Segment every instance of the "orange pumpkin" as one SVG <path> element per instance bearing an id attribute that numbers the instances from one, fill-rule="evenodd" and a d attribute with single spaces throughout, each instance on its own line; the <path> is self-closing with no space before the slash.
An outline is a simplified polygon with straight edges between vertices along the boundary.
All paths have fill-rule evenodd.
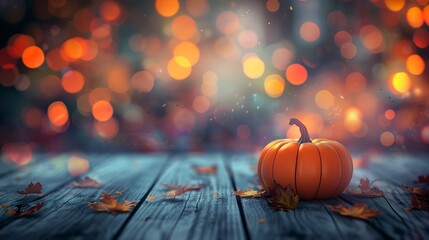
<path id="1" fill-rule="evenodd" d="M 284 187 L 289 187 L 298 193 L 300 198 L 305 200 L 335 198 L 347 187 L 351 179 L 353 171 L 352 159 L 347 149 L 340 143 L 335 141 L 323 139 L 315 139 L 311 142 L 305 125 L 296 118 L 292 118 L 288 125 L 298 125 L 302 137 L 299 140 L 287 139 L 276 140 L 269 143 L 262 151 L 258 163 L 258 175 L 260 183 L 267 192 L 278 184 Z"/>

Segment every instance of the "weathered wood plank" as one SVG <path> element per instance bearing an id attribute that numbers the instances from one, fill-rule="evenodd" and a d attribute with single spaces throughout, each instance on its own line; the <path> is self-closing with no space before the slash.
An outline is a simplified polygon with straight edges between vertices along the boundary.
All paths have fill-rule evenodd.
<path id="1" fill-rule="evenodd" d="M 6 156 L 0 156 L 0 178 L 4 176 L 20 169 L 27 168 L 31 167 L 34 163 L 38 161 L 43 160 L 46 158 L 52 157 L 53 155 L 48 156 L 47 154 L 33 154 L 32 158 L 30 161 L 30 162 L 23 166 L 18 165 L 9 160 L 4 157 Z"/>
<path id="2" fill-rule="evenodd" d="M 343 239 L 347 237 L 359 239 L 379 239 L 384 237 L 373 228 L 373 227 L 362 221 L 354 219 L 346 219 L 331 212 L 327 209 L 327 205 L 331 205 L 342 204 L 347 205 L 349 204 L 337 198 L 324 201 L 301 201 L 297 210 L 290 212 L 284 212 L 272 210 L 263 199 L 239 199 L 242 203 L 243 209 L 251 239 L 262 239 L 269 235 L 271 239 L 280 239 L 284 238 L 293 239 L 311 239 L 315 238 L 320 239 Z M 229 163 L 231 167 L 232 175 L 237 189 L 244 190 L 249 187 L 255 189 L 260 188 L 256 174 L 253 170 L 257 162 L 257 157 L 250 155 L 241 155 L 232 157 Z M 265 223 L 260 223 L 258 219 L 265 219 Z"/>
<path id="3" fill-rule="evenodd" d="M 232 187 L 223 162 L 220 155 L 184 155 L 172 161 L 150 194 L 156 196 L 156 200 L 149 200 L 141 205 L 137 212 L 129 222 L 120 236 L 120 239 L 149 239 L 153 240 L 160 239 L 242 239 L 245 237 L 236 200 L 231 193 Z M 181 184 L 185 185 L 198 184 L 204 184 L 206 187 L 199 191 L 191 191 L 174 198 L 164 198 L 161 196 L 168 191 L 160 184 Z M 192 169 L 192 165 L 211 165 L 214 164 L 218 167 L 217 173 L 212 175 L 200 175 L 195 173 Z M 216 199 L 214 192 L 218 192 L 220 199 Z"/>
<path id="4" fill-rule="evenodd" d="M 115 194 L 116 190 L 123 193 L 117 196 L 119 200 L 140 201 L 145 195 L 153 184 L 163 165 L 166 159 L 166 155 L 120 155 L 103 159 L 103 164 L 100 164 L 87 175 L 101 182 L 102 186 L 98 188 L 86 188 L 86 189 L 67 187 L 62 188 L 44 198 L 45 205 L 41 211 L 33 216 L 24 218 L 17 219 L 12 223 L 8 225 L 0 231 L 0 239 L 107 239 L 112 238 L 126 221 L 130 213 L 120 214 L 98 213 L 92 210 L 88 205 L 88 201 L 97 201 L 99 196 L 105 191 Z"/>
<path id="5" fill-rule="evenodd" d="M 413 174 L 406 173 L 402 170 L 403 168 L 391 163 L 393 156 L 384 156 L 385 160 L 375 160 L 380 163 L 370 164 L 368 168 L 360 169 L 362 168 L 355 169 L 352 181 L 351 187 L 357 187 L 360 178 L 368 178 L 371 180 L 380 179 L 386 179 L 376 183 L 385 193 L 385 197 L 373 198 L 368 198 L 356 196 L 352 196 L 347 194 L 342 194 L 341 198 L 350 203 L 366 203 L 369 207 L 377 209 L 383 212 L 383 214 L 371 220 L 375 227 L 383 230 L 388 237 L 394 239 L 429 239 L 429 230 L 427 222 L 429 215 L 427 212 L 417 211 L 406 211 L 403 202 L 407 200 L 407 196 L 400 187 L 400 182 L 406 182 L 409 177 Z"/>

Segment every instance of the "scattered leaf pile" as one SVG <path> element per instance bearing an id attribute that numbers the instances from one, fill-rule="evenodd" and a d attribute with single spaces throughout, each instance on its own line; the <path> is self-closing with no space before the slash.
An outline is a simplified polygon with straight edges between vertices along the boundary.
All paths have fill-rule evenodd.
<path id="1" fill-rule="evenodd" d="M 35 184 L 31 182 L 30 185 L 29 183 L 25 189 L 26 190 L 16 191 L 17 193 L 22 195 L 35 194 L 41 194 L 42 192 L 42 184 L 40 182 L 36 182 Z"/>
<path id="2" fill-rule="evenodd" d="M 89 202 L 89 206 L 94 210 L 98 212 L 106 212 L 117 213 L 130 212 L 137 204 L 137 202 L 132 202 L 128 201 L 118 202 L 116 197 L 106 192 L 104 192 L 99 199 L 99 202 Z"/>
<path id="3" fill-rule="evenodd" d="M 212 165 L 210 166 L 193 166 L 193 170 L 198 174 L 206 175 L 215 174 L 216 174 L 218 169 L 216 165 Z"/>
<path id="4" fill-rule="evenodd" d="M 344 216 L 355 218 L 359 219 L 368 220 L 373 217 L 377 216 L 382 213 L 381 211 L 374 209 L 369 208 L 366 204 L 354 204 L 353 206 L 347 207 L 343 205 L 339 204 L 341 205 L 333 206 L 328 206 L 331 210 L 340 214 Z"/>
<path id="5" fill-rule="evenodd" d="M 188 191 L 198 191 L 205 187 L 201 184 L 195 185 L 179 185 L 161 184 L 168 189 L 170 189 L 171 190 L 162 196 L 165 197 L 174 197 L 179 196 Z"/>
<path id="6" fill-rule="evenodd" d="M 298 206 L 299 202 L 299 198 L 298 194 L 290 189 L 289 187 L 285 188 L 279 185 L 275 185 L 277 186 L 267 194 L 271 197 L 264 196 L 264 198 L 269 206 L 273 209 L 276 210 L 288 211 L 295 210 Z"/>
<path id="7" fill-rule="evenodd" d="M 87 176 L 82 178 L 81 177 L 76 180 L 77 181 L 72 182 L 69 186 L 79 188 L 96 188 L 102 185 L 97 181 Z"/>
<path id="8" fill-rule="evenodd" d="M 411 207 L 406 209 L 408 210 L 412 210 L 410 209 L 429 211 L 429 191 L 428 189 L 424 187 L 424 185 L 429 183 L 429 176 L 419 176 L 417 181 L 414 183 L 423 184 L 423 186 L 417 186 L 411 187 L 403 185 L 401 186 L 404 191 L 412 194 L 411 197 Z"/>
<path id="9" fill-rule="evenodd" d="M 370 182 L 368 178 L 361 178 L 360 181 L 360 183 L 358 187 L 360 189 L 351 189 L 349 188 L 344 191 L 344 192 L 348 194 L 366 197 L 371 197 L 369 198 L 376 197 L 380 197 L 384 195 L 383 191 L 382 191 L 377 187 L 373 186 L 374 182 L 380 180 L 378 179 L 371 182 Z"/>
<path id="10" fill-rule="evenodd" d="M 238 190 L 233 192 L 234 195 L 239 196 L 243 198 L 259 198 L 263 196 L 266 192 L 266 191 L 262 189 L 256 190 L 255 190 L 251 188 L 247 188 L 246 191 Z"/>

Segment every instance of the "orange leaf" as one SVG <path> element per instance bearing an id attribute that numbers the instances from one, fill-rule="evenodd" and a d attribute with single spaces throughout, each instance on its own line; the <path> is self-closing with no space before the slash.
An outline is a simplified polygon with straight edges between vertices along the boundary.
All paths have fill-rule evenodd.
<path id="1" fill-rule="evenodd" d="M 131 202 L 127 201 L 121 202 L 117 202 L 117 198 L 116 197 L 109 194 L 109 193 L 106 192 L 102 194 L 103 195 L 99 198 L 99 202 L 89 202 L 89 206 L 96 211 L 101 212 L 106 212 L 119 213 L 128 212 L 132 210 L 137 204 L 137 202 Z"/>
<path id="2" fill-rule="evenodd" d="M 0 207 L 4 209 L 10 208 L 9 207 L 9 205 L 5 204 Z"/>
<path id="3" fill-rule="evenodd" d="M 212 174 L 216 174 L 217 172 L 217 167 L 216 165 L 213 165 L 209 166 L 193 166 L 194 173 L 195 172 L 199 174 L 207 174 L 205 175 Z"/>
<path id="4" fill-rule="evenodd" d="M 12 209 L 8 210 L 7 209 L 7 214 L 11 215 L 15 215 L 17 211 Z"/>
<path id="5" fill-rule="evenodd" d="M 290 187 L 285 188 L 278 184 L 277 183 L 276 187 L 267 194 L 271 196 L 271 198 L 267 198 L 264 194 L 264 198 L 269 206 L 273 209 L 275 210 L 288 211 L 295 210 L 298 206 L 299 202 L 299 198 L 298 194 L 289 188 Z"/>
<path id="6" fill-rule="evenodd" d="M 122 194 L 122 192 L 120 191 L 116 191 L 115 194 L 118 195 Z"/>
<path id="7" fill-rule="evenodd" d="M 188 191 L 197 191 L 203 188 L 205 186 L 201 184 L 195 185 L 177 185 L 161 184 L 165 187 L 171 190 L 162 196 L 167 197 L 174 197 L 179 196 Z"/>
<path id="8" fill-rule="evenodd" d="M 402 184 L 402 189 L 407 192 L 412 193 L 411 201 L 412 207 L 410 209 L 415 209 L 429 211 L 429 190 L 425 189 L 421 187 L 410 187 L 403 185 Z"/>
<path id="9" fill-rule="evenodd" d="M 425 176 L 418 176 L 418 179 L 415 181 L 413 182 L 418 183 L 429 183 L 429 175 Z"/>
<path id="10" fill-rule="evenodd" d="M 97 181 L 89 177 L 85 177 L 83 178 L 79 178 L 75 181 L 70 184 L 69 186 L 79 188 L 96 188 L 102 185 Z"/>
<path id="11" fill-rule="evenodd" d="M 333 206 L 328 206 L 331 210 L 340 214 L 344 216 L 361 219 L 365 220 L 369 220 L 369 218 L 374 217 L 382 213 L 381 211 L 374 209 L 369 208 L 366 204 L 354 204 L 354 205 L 350 207 L 346 207 L 346 206 L 339 204 L 341 205 Z"/>
<path id="12" fill-rule="evenodd" d="M 30 185 L 29 183 L 25 189 L 26 190 L 18 191 L 16 192 L 19 194 L 25 195 L 34 193 L 35 194 L 41 194 L 42 192 L 42 184 L 39 182 L 38 182 L 34 184 L 31 181 Z"/>
<path id="13" fill-rule="evenodd" d="M 239 196 L 243 198 L 259 198 L 266 193 L 265 190 L 262 189 L 256 190 L 249 188 L 245 191 L 239 190 L 233 192 L 234 195 Z"/>
<path id="14" fill-rule="evenodd" d="M 265 219 L 263 218 L 261 218 L 257 221 L 260 223 L 265 223 Z"/>
<path id="15" fill-rule="evenodd" d="M 149 195 L 147 198 L 147 199 L 152 200 L 156 199 L 156 196 L 152 195 Z"/>
<path id="16" fill-rule="evenodd" d="M 15 217 L 23 217 L 33 214 L 37 212 L 44 206 L 44 202 L 42 202 L 35 205 L 36 206 L 31 207 L 28 209 L 24 211 L 17 211 L 15 215 Z"/>
<path id="17" fill-rule="evenodd" d="M 372 186 L 375 181 L 378 181 L 376 180 L 370 182 L 368 178 L 361 178 L 360 180 L 359 189 L 353 189 L 347 188 L 344 192 L 344 193 L 354 195 L 372 198 L 373 197 L 379 197 L 384 196 L 384 193 L 378 187 Z"/>

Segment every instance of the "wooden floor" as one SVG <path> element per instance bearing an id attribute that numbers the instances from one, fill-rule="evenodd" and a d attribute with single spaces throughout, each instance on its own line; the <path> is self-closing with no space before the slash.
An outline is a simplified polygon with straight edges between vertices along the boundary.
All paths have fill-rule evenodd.
<path id="1" fill-rule="evenodd" d="M 388 155 L 377 157 L 366 169 L 355 169 L 351 186 L 357 186 L 360 178 L 384 179 L 377 184 L 386 194 L 382 198 L 363 198 L 342 194 L 339 198 L 322 201 L 301 201 L 297 210 L 290 212 L 271 211 L 263 199 L 242 199 L 233 195 L 232 190 L 251 188 L 258 188 L 256 174 L 254 170 L 258 157 L 251 155 L 207 154 L 175 154 L 141 155 L 131 154 L 111 155 L 89 154 L 85 156 L 90 162 L 90 171 L 84 174 L 102 183 L 100 188 L 73 188 L 68 185 L 77 178 L 69 174 L 67 164 L 70 154 L 55 156 L 38 156 L 28 165 L 20 168 L 3 162 L 0 166 L 0 204 L 13 206 L 20 203 L 29 203 L 34 204 L 44 201 L 44 207 L 37 213 L 23 218 L 15 218 L 0 209 L 0 239 L 164 239 L 377 239 L 429 239 L 429 212 L 413 210 L 405 210 L 410 204 L 409 195 L 404 193 L 400 186 L 402 184 L 412 185 L 417 176 L 429 174 L 429 158 L 425 155 Z M 113 194 L 117 191 L 122 192 L 117 199 L 139 202 L 131 213 L 113 214 L 96 212 L 88 206 L 88 201 L 97 201 L 98 197 L 105 191 Z M 341 204 L 348 206 L 356 203 L 364 203 L 383 212 L 381 215 L 368 221 L 346 218 L 330 211 L 327 206 Z M 191 191 L 175 198 L 162 198 L 167 191 L 163 184 L 204 184 L 205 188 L 199 191 Z M 28 183 L 40 181 L 43 185 L 43 195 L 24 198 L 15 192 L 25 188 Z M 199 175 L 193 171 L 193 165 L 206 166 L 215 164 L 218 168 L 217 173 L 212 175 Z M 154 195 L 156 199 L 147 199 Z"/>

